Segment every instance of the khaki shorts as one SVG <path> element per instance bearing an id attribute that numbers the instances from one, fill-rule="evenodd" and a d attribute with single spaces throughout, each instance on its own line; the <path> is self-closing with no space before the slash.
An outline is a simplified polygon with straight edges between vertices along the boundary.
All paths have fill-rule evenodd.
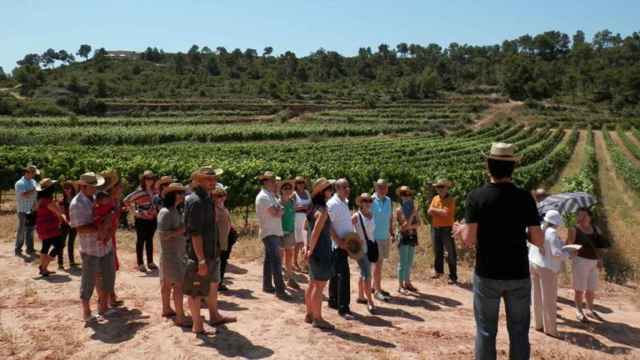
<path id="1" fill-rule="evenodd" d="M 283 248 L 287 249 L 292 248 L 295 246 L 296 242 L 295 233 L 291 232 L 293 233 L 283 234 L 285 235 L 281 237 L 281 242 L 280 246 Z"/>
<path id="2" fill-rule="evenodd" d="M 577 256 L 573 260 L 572 273 L 574 290 L 581 291 L 594 291 L 597 289 L 598 275 L 597 260 L 588 259 Z"/>
<path id="3" fill-rule="evenodd" d="M 207 269 L 208 267 L 207 275 L 203 277 L 197 274 L 197 270 L 198 266 L 196 260 L 188 260 L 187 263 L 183 288 L 183 291 L 185 295 L 196 297 L 204 297 L 208 296 L 211 283 L 220 283 L 220 262 L 218 259 L 212 260 L 207 259 Z"/>
<path id="4" fill-rule="evenodd" d="M 389 258 L 390 250 L 390 246 L 391 240 L 376 240 L 377 246 L 378 244 L 379 259 L 387 259 Z"/>

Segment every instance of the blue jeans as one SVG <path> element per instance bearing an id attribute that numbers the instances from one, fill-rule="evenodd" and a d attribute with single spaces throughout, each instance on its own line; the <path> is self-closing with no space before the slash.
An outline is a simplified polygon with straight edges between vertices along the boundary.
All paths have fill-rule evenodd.
<path id="1" fill-rule="evenodd" d="M 410 276 L 414 258 L 415 250 L 415 246 L 407 245 L 400 245 L 399 248 L 398 278 L 399 281 L 410 281 Z"/>
<path id="2" fill-rule="evenodd" d="M 495 280 L 474 275 L 474 284 L 473 288 L 474 298 L 474 314 L 477 328 L 475 348 L 475 359 L 480 360 L 496 360 L 496 337 L 498 329 L 498 323 L 500 304 L 500 299 L 504 297 L 507 319 L 507 328 L 510 340 L 509 359 L 513 360 L 520 359 L 529 359 L 530 355 L 529 333 L 530 321 L 531 293 L 531 282 L 530 278 L 518 280 Z"/>
<path id="3" fill-rule="evenodd" d="M 31 252 L 35 251 L 34 247 L 33 236 L 34 227 L 26 225 L 27 213 L 17 213 L 18 219 L 18 224 L 16 237 L 15 248 L 16 251 L 22 251 L 22 248 L 26 241 L 26 248 L 27 252 Z"/>
<path id="4" fill-rule="evenodd" d="M 282 237 L 271 235 L 262 239 L 265 249 L 265 255 L 263 269 L 263 290 L 268 291 L 274 291 L 274 282 L 276 292 L 285 292 L 285 286 L 282 273 L 282 260 L 280 254 L 280 245 L 282 241 Z"/>

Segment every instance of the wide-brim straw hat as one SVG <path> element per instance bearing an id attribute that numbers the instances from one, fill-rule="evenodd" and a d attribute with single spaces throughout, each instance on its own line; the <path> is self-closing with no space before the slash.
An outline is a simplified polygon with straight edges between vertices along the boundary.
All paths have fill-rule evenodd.
<path id="1" fill-rule="evenodd" d="M 515 154 L 515 145 L 508 143 L 497 142 L 493 143 L 489 152 L 485 154 L 485 158 L 490 159 L 502 161 L 516 162 L 520 161 L 522 157 Z"/>
<path id="2" fill-rule="evenodd" d="M 192 180 L 196 180 L 197 178 L 206 177 L 213 177 L 217 178 L 218 177 L 224 173 L 224 170 L 219 168 L 215 168 L 210 166 L 206 166 L 200 168 L 192 173 L 191 178 Z"/>
<path id="3" fill-rule="evenodd" d="M 295 187 L 295 179 L 285 179 L 280 181 L 280 185 L 281 187 L 287 184 L 291 186 L 293 190 Z"/>
<path id="4" fill-rule="evenodd" d="M 163 189 L 163 195 L 166 195 L 172 192 L 184 192 L 186 191 L 186 187 L 180 183 L 176 182 L 173 182 Z"/>
<path id="5" fill-rule="evenodd" d="M 431 185 L 434 187 L 439 187 L 443 186 L 449 188 L 451 188 L 454 184 L 453 182 L 447 179 L 443 178 L 439 179 L 438 179 Z"/>
<path id="6" fill-rule="evenodd" d="M 369 193 L 363 193 L 356 197 L 355 202 L 357 206 L 360 206 L 362 201 L 365 200 L 372 201 L 373 199 Z"/>
<path id="7" fill-rule="evenodd" d="M 43 178 L 36 186 L 36 191 L 39 192 L 43 191 L 55 185 L 58 181 L 50 179 L 51 178 Z"/>
<path id="8" fill-rule="evenodd" d="M 99 187 L 104 185 L 106 181 L 104 177 L 93 172 L 88 172 L 83 174 L 82 174 L 77 182 L 80 185 L 85 185 L 95 187 Z"/>
<path id="9" fill-rule="evenodd" d="M 101 186 L 99 190 L 104 191 L 108 191 L 110 190 L 120 183 L 120 178 L 118 173 L 114 170 L 110 170 L 108 171 L 104 171 L 100 173 L 100 177 L 101 176 L 105 179 L 105 183 Z"/>
<path id="10" fill-rule="evenodd" d="M 296 176 L 294 179 L 294 185 L 301 183 L 307 185 L 307 179 L 305 177 L 301 176 Z"/>
<path id="11" fill-rule="evenodd" d="M 379 179 L 373 183 L 374 187 L 379 187 L 384 186 L 388 187 L 392 185 L 393 184 L 389 182 L 385 179 L 381 179 L 383 178 Z"/>
<path id="12" fill-rule="evenodd" d="M 32 173 L 33 174 L 37 176 L 40 175 L 40 171 L 36 166 L 32 164 L 29 164 L 23 168 L 23 171 Z"/>
<path id="13" fill-rule="evenodd" d="M 400 186 L 396 191 L 397 196 L 401 197 L 402 196 L 413 196 L 415 192 L 409 187 L 407 186 Z M 409 195 L 404 195 L 407 194 Z"/>
<path id="14" fill-rule="evenodd" d="M 312 190 L 312 197 L 314 197 L 320 193 L 331 187 L 335 182 L 335 180 L 329 180 L 325 178 L 319 178 L 314 182 Z"/>
<path id="15" fill-rule="evenodd" d="M 345 246 L 348 256 L 355 260 L 357 260 L 364 256 L 364 249 L 361 241 L 357 233 L 351 232 L 344 236 Z"/>
<path id="16" fill-rule="evenodd" d="M 177 181 L 176 179 L 171 176 L 162 176 L 156 181 L 155 185 L 158 189 L 159 188 L 163 185 L 167 184 L 176 183 Z"/>
<path id="17" fill-rule="evenodd" d="M 277 178 L 275 174 L 271 171 L 265 171 L 263 174 L 259 175 L 256 177 L 259 181 L 270 180 L 277 180 Z"/>
<path id="18" fill-rule="evenodd" d="M 145 170 L 139 177 L 139 178 L 141 182 L 145 179 L 152 179 L 156 180 L 157 178 L 157 176 L 150 170 Z"/>

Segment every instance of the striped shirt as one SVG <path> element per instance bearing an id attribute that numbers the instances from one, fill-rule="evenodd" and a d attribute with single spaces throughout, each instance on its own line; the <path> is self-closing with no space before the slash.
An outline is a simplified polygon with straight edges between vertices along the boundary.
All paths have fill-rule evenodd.
<path id="1" fill-rule="evenodd" d="M 16 195 L 17 211 L 20 213 L 31 213 L 35 204 L 37 195 L 35 191 L 28 194 L 23 194 L 31 190 L 35 190 L 37 182 L 33 179 L 28 180 L 24 177 L 23 177 L 15 183 L 15 191 Z"/>

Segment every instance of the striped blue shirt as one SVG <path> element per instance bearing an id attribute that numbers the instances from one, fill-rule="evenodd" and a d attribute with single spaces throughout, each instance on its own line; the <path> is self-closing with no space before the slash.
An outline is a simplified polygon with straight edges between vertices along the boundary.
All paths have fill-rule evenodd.
<path id="1" fill-rule="evenodd" d="M 15 183 L 15 191 L 16 195 L 17 211 L 20 213 L 31 213 L 35 204 L 37 195 L 35 191 L 28 194 L 24 194 L 24 193 L 35 189 L 37 184 L 34 179 L 28 180 L 23 176 L 22 178 Z"/>

